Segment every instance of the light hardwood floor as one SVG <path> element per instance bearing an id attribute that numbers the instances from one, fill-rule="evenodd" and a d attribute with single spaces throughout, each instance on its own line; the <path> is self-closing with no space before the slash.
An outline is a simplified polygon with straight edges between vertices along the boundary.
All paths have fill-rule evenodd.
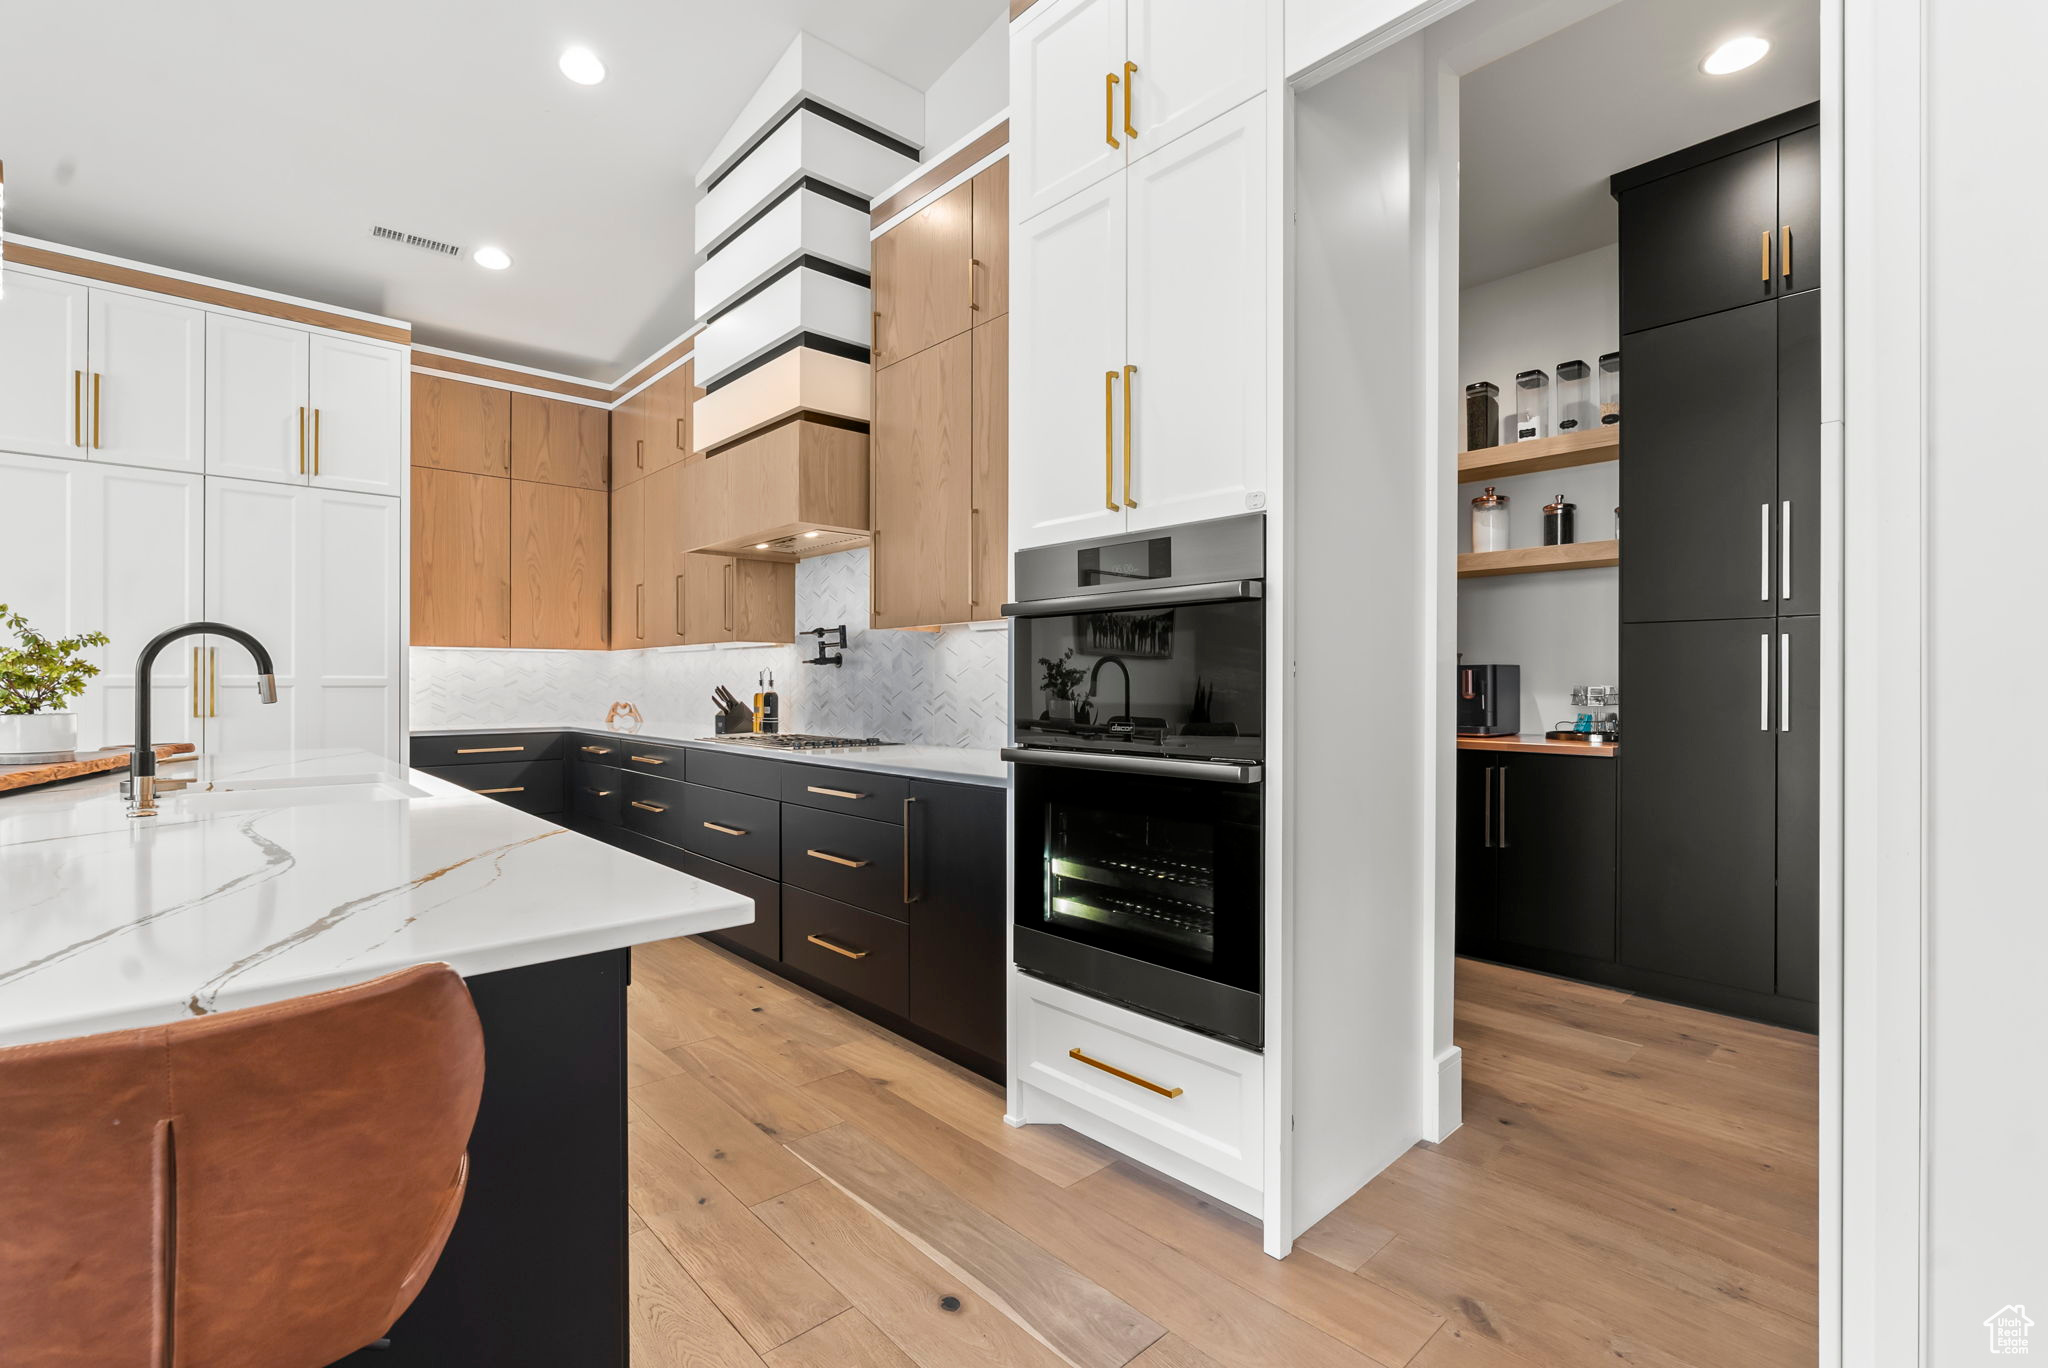
<path id="1" fill-rule="evenodd" d="M 673 941 L 637 950 L 631 1002 L 631 1139 L 635 1368 L 941 1368 L 1071 1364 L 1086 1368 L 1540 1368 L 1625 1363 L 1645 1368 L 1805 1368 L 1816 1356 L 1816 1059 L 1813 1038 L 1599 988 L 1461 960 L 1456 1033 L 1465 1056 L 1466 1124 L 1441 1145 L 1420 1145 L 1305 1236 L 1287 1261 L 1267 1259 L 1249 1221 L 1059 1128 L 1005 1128 L 999 1089 L 701 941 Z"/>

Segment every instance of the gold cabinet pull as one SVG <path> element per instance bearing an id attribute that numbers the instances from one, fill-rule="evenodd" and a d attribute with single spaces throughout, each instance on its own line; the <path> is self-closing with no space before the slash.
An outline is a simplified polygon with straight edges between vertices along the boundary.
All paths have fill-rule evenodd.
<path id="1" fill-rule="evenodd" d="M 1121 143 L 1117 140 L 1115 128 L 1115 109 L 1117 88 L 1120 78 L 1114 73 L 1106 73 L 1105 100 L 1105 138 L 1107 145 L 1113 148 L 1121 148 Z"/>
<path id="2" fill-rule="evenodd" d="M 1132 104 L 1134 82 L 1130 79 L 1140 70 L 1137 65 L 1127 60 L 1124 65 L 1123 98 L 1123 111 L 1124 133 L 1133 140 L 1139 135 L 1133 123 Z"/>
<path id="3" fill-rule="evenodd" d="M 322 423 L 322 414 L 320 408 L 316 407 L 313 410 L 313 454 L 312 473 L 317 477 L 320 473 L 320 469 L 322 445 L 321 437 Z"/>
<path id="4" fill-rule="evenodd" d="M 722 630 L 730 632 L 735 630 L 736 608 L 736 566 L 729 561 L 723 568 L 724 588 L 724 614 Z"/>
<path id="5" fill-rule="evenodd" d="M 1761 254 L 1760 279 L 1767 283 L 1770 279 L 1771 236 L 1767 229 L 1761 235 Z"/>
<path id="6" fill-rule="evenodd" d="M 634 608 L 635 620 L 635 639 L 644 639 L 645 635 L 644 624 L 644 583 L 636 583 Z"/>
<path id="7" fill-rule="evenodd" d="M 655 813 L 664 813 L 669 810 L 666 806 L 648 803 L 640 800 L 631 800 L 630 805 L 635 808 Z"/>
<path id="8" fill-rule="evenodd" d="M 812 858 L 832 863 L 844 867 L 855 869 L 864 868 L 868 866 L 870 862 L 865 860 L 856 860 L 815 849 L 807 849 L 805 853 Z"/>
<path id="9" fill-rule="evenodd" d="M 644 454 L 644 439 L 635 439 L 635 460 L 636 468 L 645 469 Z"/>
<path id="10" fill-rule="evenodd" d="M 102 377 L 100 373 L 95 371 L 92 375 L 92 386 L 91 445 L 93 449 L 101 449 L 103 445 L 101 434 L 101 401 Z"/>
<path id="11" fill-rule="evenodd" d="M 1791 252 L 1792 245 L 1790 225 L 1781 225 L 1780 258 L 1781 275 L 1788 281 L 1792 275 Z"/>
<path id="12" fill-rule="evenodd" d="M 707 820 L 701 823 L 704 828 L 718 833 L 736 837 L 743 837 L 749 834 L 747 830 L 724 825 Z"/>
<path id="13" fill-rule="evenodd" d="M 665 764 L 665 758 L 635 754 L 629 754 L 629 759 L 636 762 L 657 765 Z"/>
<path id="14" fill-rule="evenodd" d="M 806 935 L 807 942 L 850 959 L 859 959 L 867 957 L 870 952 L 848 947 L 816 934 Z"/>
<path id="15" fill-rule="evenodd" d="M 306 410 L 305 406 L 298 406 L 298 472 L 302 475 L 307 474 L 307 465 Z"/>
<path id="16" fill-rule="evenodd" d="M 868 798 L 870 794 L 811 785 L 806 787 L 808 792 L 819 795 L 852 800 L 860 800 Z"/>
<path id="17" fill-rule="evenodd" d="M 613 790 L 603 790 L 587 788 L 583 791 L 592 796 L 599 797 L 611 796 Z"/>
<path id="18" fill-rule="evenodd" d="M 675 624 L 675 633 L 679 639 L 687 635 L 685 602 L 686 598 L 684 575 L 679 573 L 675 578 L 675 601 L 676 605 Z"/>
<path id="19" fill-rule="evenodd" d="M 218 719 L 218 647 L 207 647 L 208 700 L 208 717 Z"/>
<path id="20" fill-rule="evenodd" d="M 525 745 L 509 745 L 503 746 L 458 748 L 455 754 L 482 754 L 523 752 Z"/>
<path id="21" fill-rule="evenodd" d="M 1111 370 L 1105 372 L 1104 408 L 1105 412 L 1105 507 L 1111 511 L 1119 511 L 1120 507 L 1115 496 L 1115 452 L 1114 395 L 1119 372 Z"/>
<path id="22" fill-rule="evenodd" d="M 584 753 L 599 754 L 599 755 L 612 753 L 612 748 L 603 746 L 585 744 L 580 748 Z"/>
<path id="23" fill-rule="evenodd" d="M 911 892 L 910 826 L 912 807 L 918 800 L 907 796 L 902 803 L 902 900 L 906 906 L 916 901 Z"/>
<path id="24" fill-rule="evenodd" d="M 74 376 L 72 400 L 73 416 L 73 446 L 85 446 L 82 430 L 82 396 L 83 372 L 75 369 Z"/>
<path id="25" fill-rule="evenodd" d="M 1139 505 L 1131 496 L 1133 451 L 1132 434 L 1133 418 L 1131 400 L 1131 382 L 1138 369 L 1135 365 L 1126 364 L 1123 369 L 1123 471 L 1124 507 L 1135 508 Z"/>
<path id="26" fill-rule="evenodd" d="M 1068 1054 L 1070 1058 L 1169 1099 L 1178 1098 L 1184 1090 L 1178 1087 L 1168 1088 L 1088 1056 L 1079 1047 L 1069 1049 Z"/>
<path id="27" fill-rule="evenodd" d="M 192 648 L 192 689 L 191 716 L 196 719 L 204 717 L 201 702 L 202 691 L 201 674 L 201 648 L 196 646 Z"/>
<path id="28" fill-rule="evenodd" d="M 977 272 L 981 265 L 980 259 L 970 258 L 968 269 L 968 283 L 969 305 L 970 311 L 979 312 L 981 307 L 978 301 L 977 285 L 978 281 Z"/>
<path id="29" fill-rule="evenodd" d="M 511 793 L 518 793 L 526 791 L 524 786 L 501 787 L 488 788 L 473 790 L 480 795 L 491 795 Z"/>

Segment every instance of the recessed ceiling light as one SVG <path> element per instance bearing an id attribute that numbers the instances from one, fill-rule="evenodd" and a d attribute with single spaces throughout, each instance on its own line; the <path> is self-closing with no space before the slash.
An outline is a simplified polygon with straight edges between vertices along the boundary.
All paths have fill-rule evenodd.
<path id="1" fill-rule="evenodd" d="M 559 68 L 566 77 L 577 84 L 590 86 L 602 83 L 607 73 L 603 62 L 587 47 L 575 46 L 564 50 L 558 61 Z"/>
<path id="2" fill-rule="evenodd" d="M 763 543 L 759 543 L 755 545 L 755 549 L 762 550 L 768 549 L 770 544 L 765 542 Z"/>
<path id="3" fill-rule="evenodd" d="M 810 539 L 814 539 L 820 536 L 821 532 L 817 530 L 812 530 L 804 533 L 805 538 Z"/>
<path id="4" fill-rule="evenodd" d="M 512 263 L 511 257 L 501 248 L 494 246 L 482 246 L 473 253 L 473 260 L 480 266 L 493 271 L 507 269 Z"/>
<path id="5" fill-rule="evenodd" d="M 1731 39 L 1715 49 L 1701 64 L 1702 72 L 1714 75 L 1728 74 L 1747 68 L 1762 59 L 1770 49 L 1770 43 L 1761 37 L 1746 35 Z"/>

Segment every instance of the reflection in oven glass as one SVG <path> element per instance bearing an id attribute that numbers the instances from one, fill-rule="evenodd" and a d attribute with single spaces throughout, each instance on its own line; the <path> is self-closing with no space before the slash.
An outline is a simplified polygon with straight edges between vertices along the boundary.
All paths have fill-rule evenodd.
<path id="1" fill-rule="evenodd" d="M 1052 810 L 1048 867 L 1050 880 L 1045 917 L 1050 923 L 1109 942 L 1137 942 L 1152 954 L 1208 965 L 1215 959 L 1215 829 L 1199 823 L 1141 818 L 1058 804 Z"/>

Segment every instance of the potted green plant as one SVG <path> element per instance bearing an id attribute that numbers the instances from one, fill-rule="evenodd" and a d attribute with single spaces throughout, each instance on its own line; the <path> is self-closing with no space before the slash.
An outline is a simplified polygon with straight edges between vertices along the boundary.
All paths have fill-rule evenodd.
<path id="1" fill-rule="evenodd" d="M 0 643 L 0 764 L 55 763 L 75 759 L 78 717 L 63 706 L 81 693 L 101 668 L 84 658 L 85 649 L 107 645 L 110 639 L 101 631 L 52 640 L 32 628 L 24 616 L 0 603 L 0 638 L 12 636 L 13 644 Z"/>
<path id="2" fill-rule="evenodd" d="M 1038 657 L 1038 663 L 1043 668 L 1041 688 L 1046 698 L 1046 709 L 1041 717 L 1046 720 L 1067 720 L 1073 718 L 1075 693 L 1084 678 L 1084 671 L 1067 663 L 1075 653 L 1071 646 L 1059 658 Z"/>

